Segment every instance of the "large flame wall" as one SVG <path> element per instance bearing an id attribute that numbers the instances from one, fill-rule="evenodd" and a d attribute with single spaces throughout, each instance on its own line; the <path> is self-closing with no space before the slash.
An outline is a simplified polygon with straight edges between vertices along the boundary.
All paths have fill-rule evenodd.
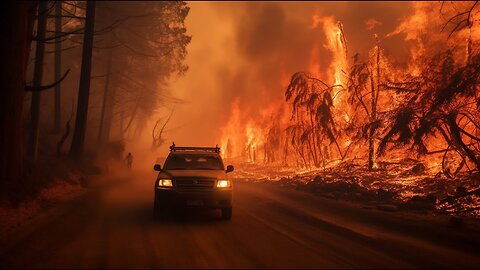
<path id="1" fill-rule="evenodd" d="M 418 73 L 420 60 L 438 47 L 463 45 L 468 35 L 478 38 L 478 27 L 467 33 L 463 32 L 447 40 L 448 29 L 442 32 L 439 27 L 456 7 L 446 7 L 440 11 L 440 4 L 435 2 L 325 2 L 321 3 L 305 2 L 253 2 L 207 3 L 194 2 L 186 25 L 193 37 L 187 62 L 191 68 L 186 77 L 171 86 L 186 103 L 176 110 L 173 120 L 180 126 L 168 135 L 182 144 L 206 145 L 220 143 L 227 157 L 240 158 L 249 162 L 265 161 L 272 158 L 279 161 L 281 154 L 290 151 L 284 147 L 288 139 L 281 135 L 290 121 L 291 109 L 285 101 L 284 93 L 292 74 L 298 71 L 305 71 L 330 84 L 339 86 L 334 91 L 334 112 L 336 120 L 341 126 L 347 124 L 353 113 L 346 100 L 346 95 L 341 86 L 346 86 L 346 77 L 352 57 L 357 53 L 366 58 L 374 50 L 377 40 L 381 45 L 382 53 L 388 61 L 384 63 L 414 74 Z M 391 97 L 379 101 L 379 106 L 391 106 L 400 100 Z M 345 135 L 340 143 L 342 147 L 347 147 L 351 142 Z M 273 134 L 279 134 L 276 141 L 272 141 Z M 275 131 L 274 125 L 281 129 Z"/>

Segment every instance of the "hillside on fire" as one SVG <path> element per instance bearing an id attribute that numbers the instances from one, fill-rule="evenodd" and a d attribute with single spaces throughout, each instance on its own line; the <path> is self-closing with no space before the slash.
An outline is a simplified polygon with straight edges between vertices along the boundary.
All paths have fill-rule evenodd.
<path id="1" fill-rule="evenodd" d="M 477 1 L 339 1 L 231 1 L 7 1 L 0 7 L 0 219 L 0 268 L 419 268 L 471 268 L 480 265 L 480 5 Z"/>

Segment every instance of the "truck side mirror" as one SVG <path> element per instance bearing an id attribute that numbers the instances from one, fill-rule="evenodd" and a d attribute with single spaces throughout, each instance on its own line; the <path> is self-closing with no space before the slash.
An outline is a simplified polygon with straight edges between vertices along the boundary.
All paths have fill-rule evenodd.
<path id="1" fill-rule="evenodd" d="M 155 171 L 161 171 L 162 169 L 161 170 L 161 165 L 159 164 L 155 164 L 153 168 Z"/>
<path id="2" fill-rule="evenodd" d="M 227 173 L 234 171 L 234 166 L 232 165 L 228 165 L 226 170 L 226 174 Z"/>

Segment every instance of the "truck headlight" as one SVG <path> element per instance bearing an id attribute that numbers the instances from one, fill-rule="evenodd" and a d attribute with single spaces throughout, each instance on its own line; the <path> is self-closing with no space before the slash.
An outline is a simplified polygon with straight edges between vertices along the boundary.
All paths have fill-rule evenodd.
<path id="1" fill-rule="evenodd" d="M 158 186 L 161 187 L 172 187 L 172 180 L 170 179 L 160 179 L 158 182 Z"/>
<path id="2" fill-rule="evenodd" d="M 231 186 L 231 181 L 229 180 L 218 180 L 217 183 L 217 188 L 227 188 Z"/>

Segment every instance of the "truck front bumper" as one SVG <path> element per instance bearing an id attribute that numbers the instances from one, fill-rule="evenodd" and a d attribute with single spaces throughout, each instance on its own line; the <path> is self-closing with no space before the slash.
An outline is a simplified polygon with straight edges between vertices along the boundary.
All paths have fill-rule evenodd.
<path id="1" fill-rule="evenodd" d="M 232 205 L 232 189 L 220 189 L 216 188 L 206 191 L 180 191 L 173 188 L 171 189 L 161 188 L 155 187 L 155 202 L 160 208 L 181 207 L 197 207 L 215 209 L 230 208 Z"/>

